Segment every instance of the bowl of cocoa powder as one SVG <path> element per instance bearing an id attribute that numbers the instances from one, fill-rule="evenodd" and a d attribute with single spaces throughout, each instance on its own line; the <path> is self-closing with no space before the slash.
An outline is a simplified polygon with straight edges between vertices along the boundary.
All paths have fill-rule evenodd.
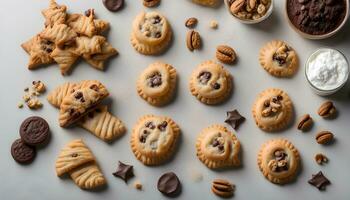
<path id="1" fill-rule="evenodd" d="M 293 29 L 305 38 L 315 40 L 328 38 L 334 35 L 342 29 L 346 22 L 348 18 L 349 14 L 349 0 L 286 0 L 285 9 L 286 9 L 286 13 L 289 23 Z"/>

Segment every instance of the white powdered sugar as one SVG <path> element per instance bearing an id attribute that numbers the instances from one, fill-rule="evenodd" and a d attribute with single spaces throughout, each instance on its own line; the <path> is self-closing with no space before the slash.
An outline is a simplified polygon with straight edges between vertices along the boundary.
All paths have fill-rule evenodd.
<path id="1" fill-rule="evenodd" d="M 309 59 L 306 70 L 306 74 L 308 79 L 314 87 L 320 90 L 333 90 L 337 89 L 343 85 L 347 81 L 349 72 L 349 68 L 348 63 L 346 59 L 343 54 L 336 50 L 330 49 L 320 49 L 312 55 Z"/>

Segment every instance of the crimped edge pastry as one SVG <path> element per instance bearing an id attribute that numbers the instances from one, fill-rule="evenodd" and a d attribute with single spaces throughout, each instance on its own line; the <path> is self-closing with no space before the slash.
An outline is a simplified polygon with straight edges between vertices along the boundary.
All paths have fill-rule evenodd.
<path id="1" fill-rule="evenodd" d="M 273 40 L 264 45 L 261 49 L 259 55 L 259 61 L 261 66 L 269 73 L 274 76 L 279 77 L 289 77 L 295 74 L 298 68 L 299 63 L 298 58 L 298 57 L 295 50 L 285 42 L 277 40 Z M 275 52 L 279 49 L 284 46 L 285 46 L 290 49 L 288 54 L 287 54 L 285 66 L 278 66 L 278 64 L 273 60 Z"/>
<path id="2" fill-rule="evenodd" d="M 257 161 L 259 168 L 262 173 L 267 179 L 273 183 L 280 184 L 284 184 L 293 181 L 296 177 L 300 166 L 300 155 L 298 151 L 293 144 L 289 141 L 285 139 L 273 139 L 264 143 L 261 147 L 259 151 Z M 285 172 L 281 172 L 285 174 L 280 175 L 277 173 L 270 170 L 268 166 L 268 161 L 269 163 L 272 156 L 273 151 L 280 150 L 287 151 L 288 153 L 288 167 L 292 167 Z"/>
<path id="3" fill-rule="evenodd" d="M 156 106 L 161 106 L 167 103 L 171 100 L 173 96 L 175 91 L 177 78 L 177 74 L 176 69 L 172 66 L 168 64 L 161 62 L 156 62 L 149 65 L 149 67 L 145 69 L 139 77 L 137 81 L 137 91 L 140 97 L 147 101 L 150 104 Z M 162 83 L 163 84 L 168 84 L 167 88 L 169 88 L 165 91 L 159 91 L 159 92 L 164 94 L 154 94 L 154 96 L 151 96 L 147 94 L 144 90 L 144 88 L 149 86 L 145 86 L 144 79 L 143 79 L 144 74 L 148 72 L 148 70 L 152 69 L 153 67 L 155 72 L 156 70 L 157 72 L 157 68 L 164 68 L 167 74 L 168 80 L 166 80 L 166 83 Z M 162 77 L 162 81 L 164 82 L 163 79 L 165 77 Z"/>
<path id="4" fill-rule="evenodd" d="M 145 115 L 143 115 L 134 126 L 131 137 L 130 142 L 131 148 L 136 158 L 144 164 L 147 165 L 157 165 L 162 164 L 166 161 L 173 155 L 176 148 L 177 141 L 180 135 L 180 127 L 170 118 L 165 116 Z M 139 140 L 139 127 L 144 125 L 144 124 L 147 120 L 152 118 L 156 118 L 161 119 L 167 122 L 168 126 L 172 129 L 173 136 L 172 134 L 172 142 L 169 147 L 166 151 L 148 151 L 146 152 L 141 150 L 139 146 L 140 141 Z"/>
<path id="5" fill-rule="evenodd" d="M 252 113 L 255 120 L 256 125 L 261 129 L 268 132 L 272 132 L 281 130 L 287 127 L 291 121 L 294 113 L 293 108 L 293 104 L 290 98 L 287 93 L 280 89 L 274 88 L 269 88 L 260 93 L 255 101 L 255 102 L 252 109 Z M 274 97 L 275 96 L 281 95 L 283 97 L 283 101 L 282 108 L 281 108 L 285 114 L 283 118 L 282 117 L 279 121 L 272 123 L 273 119 L 270 120 L 271 124 L 265 124 L 268 123 L 261 120 L 262 116 L 259 112 L 259 107 L 263 106 L 264 102 L 263 99 L 268 96 L 272 96 L 272 93 Z"/>
<path id="6" fill-rule="evenodd" d="M 240 164 L 239 153 L 240 155 L 240 143 L 236 136 L 225 127 L 221 125 L 215 124 L 214 124 L 202 130 L 198 136 L 196 142 L 197 158 L 198 156 L 199 160 L 209 168 L 214 169 L 229 167 L 239 166 Z M 229 147 L 226 148 L 230 149 L 230 151 L 227 159 L 224 159 L 220 160 L 213 155 L 213 158 L 209 158 L 204 154 L 206 154 L 203 149 L 203 147 L 207 134 L 210 134 L 213 130 L 218 131 L 222 134 L 226 134 L 226 139 L 227 135 L 231 141 L 228 141 Z M 227 143 L 227 139 L 226 140 Z"/>
<path id="7" fill-rule="evenodd" d="M 190 80 L 189 88 L 191 92 L 192 95 L 194 96 L 201 102 L 209 105 L 222 103 L 224 101 L 231 95 L 233 88 L 233 78 L 231 74 L 221 65 L 211 60 L 207 61 L 205 61 L 200 64 L 192 73 Z M 217 69 L 216 70 L 220 71 L 225 74 L 224 75 L 226 82 L 226 90 L 221 92 L 221 95 L 212 97 L 205 97 L 205 94 L 201 93 L 198 89 L 196 85 L 198 84 L 197 82 L 197 78 L 202 69 L 206 67 L 207 65 L 211 65 L 216 67 Z"/>

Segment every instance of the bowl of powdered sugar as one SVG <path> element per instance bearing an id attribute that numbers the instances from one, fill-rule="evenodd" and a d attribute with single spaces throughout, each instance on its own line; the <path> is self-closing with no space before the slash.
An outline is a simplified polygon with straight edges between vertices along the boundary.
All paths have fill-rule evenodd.
<path id="1" fill-rule="evenodd" d="M 316 51 L 309 57 L 306 63 L 305 70 L 305 75 L 308 82 L 312 89 L 318 94 L 324 96 L 330 95 L 335 93 L 341 89 L 347 82 L 349 77 L 349 64 L 344 54 L 337 50 L 328 48 L 323 48 Z"/>

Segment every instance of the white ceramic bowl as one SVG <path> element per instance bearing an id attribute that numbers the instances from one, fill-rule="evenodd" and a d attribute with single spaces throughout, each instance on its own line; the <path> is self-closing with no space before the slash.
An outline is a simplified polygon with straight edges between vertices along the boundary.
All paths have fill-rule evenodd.
<path id="1" fill-rule="evenodd" d="M 349 17 L 349 0 L 345 0 L 346 4 L 346 11 L 344 19 L 342 23 L 334 30 L 328 33 L 321 35 L 314 35 L 303 32 L 296 27 L 294 25 L 291 21 L 288 15 L 287 8 L 288 3 L 287 5 L 288 0 L 285 0 L 285 15 L 290 26 L 298 33 L 303 37 L 307 39 L 315 40 L 319 40 L 328 38 L 335 35 L 338 32 L 343 28 L 347 21 Z"/>
<path id="2" fill-rule="evenodd" d="M 246 19 L 242 19 L 232 14 L 230 10 L 230 6 L 228 2 L 230 0 L 224 0 L 226 6 L 228 10 L 228 11 L 232 17 L 233 16 L 236 19 L 242 23 L 247 24 L 256 24 L 261 22 L 265 20 L 271 15 L 274 8 L 274 0 L 271 0 L 271 5 L 265 14 L 265 15 L 258 19 L 254 20 Z"/>
<path id="3" fill-rule="evenodd" d="M 346 57 L 343 53 L 338 50 L 329 48 L 321 48 L 312 53 L 307 60 L 305 64 L 305 77 L 309 85 L 315 93 L 321 96 L 326 96 L 331 95 L 335 93 L 345 86 L 344 85 L 348 82 L 350 70 L 349 63 Z M 339 52 L 344 58 L 347 64 L 348 68 L 348 72 L 346 75 L 345 81 L 340 85 L 337 87 L 333 89 L 328 90 L 324 90 L 317 87 L 310 81 L 308 76 L 307 74 L 309 67 L 309 65 L 310 61 L 322 51 L 324 51 L 325 50 L 331 50 Z"/>

